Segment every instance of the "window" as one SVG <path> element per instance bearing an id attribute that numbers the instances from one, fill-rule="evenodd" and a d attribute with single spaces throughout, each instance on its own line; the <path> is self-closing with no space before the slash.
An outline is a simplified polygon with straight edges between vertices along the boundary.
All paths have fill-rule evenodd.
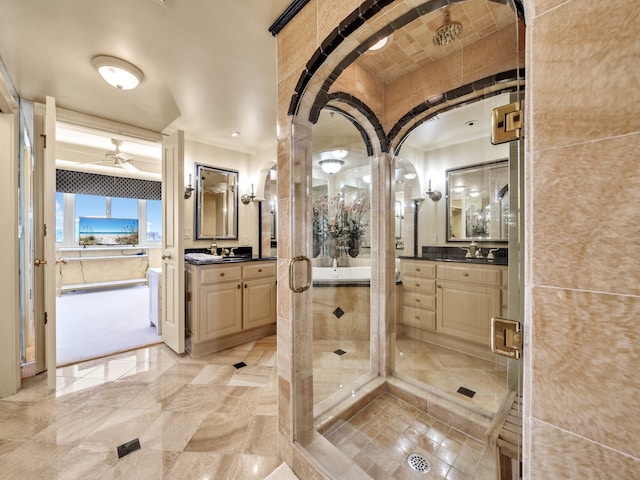
<path id="1" fill-rule="evenodd" d="M 110 199 L 110 217 L 117 218 L 138 219 L 138 200 L 133 198 L 122 198 L 114 197 Z"/>
<path id="2" fill-rule="evenodd" d="M 162 240 L 162 204 L 160 200 L 146 200 L 146 223 L 147 229 L 146 240 L 150 242 L 158 242 Z"/>
<path id="3" fill-rule="evenodd" d="M 55 197 L 55 216 L 56 220 L 55 237 L 56 235 L 55 242 L 64 242 L 64 194 L 61 192 L 56 192 Z"/>

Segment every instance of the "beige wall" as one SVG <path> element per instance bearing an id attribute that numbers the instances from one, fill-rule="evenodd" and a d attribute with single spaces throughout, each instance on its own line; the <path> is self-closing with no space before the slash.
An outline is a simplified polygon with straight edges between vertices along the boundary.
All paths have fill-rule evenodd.
<path id="1" fill-rule="evenodd" d="M 526 278 L 525 423 L 525 478 L 640 478 L 640 383 L 638 378 L 640 331 L 635 324 L 640 317 L 640 274 L 638 206 L 640 202 L 640 143 L 639 59 L 640 3 L 627 0 L 525 0 L 527 26 L 526 189 L 526 228 L 524 268 Z M 279 138 L 278 165 L 280 178 L 288 178 L 293 158 L 303 157 L 308 140 L 292 143 L 288 106 L 300 72 L 316 47 L 345 12 L 335 6 L 341 2 L 312 0 L 278 36 L 278 133 Z M 291 316 L 295 299 L 286 291 L 288 259 L 292 256 L 290 224 L 292 186 L 279 181 L 280 225 L 278 332 L 279 398 L 279 440 L 282 454 L 303 478 L 321 478 L 292 448 L 294 401 L 310 389 L 300 365 L 295 364 L 293 343 L 296 331 Z M 346 14 L 359 2 L 345 2 Z"/>
<path id="2" fill-rule="evenodd" d="M 537 0 L 527 2 L 528 53 L 527 64 L 527 221 L 526 294 L 528 330 L 525 394 L 527 434 L 525 456 L 529 478 L 640 478 L 640 382 L 637 370 L 640 365 L 640 296 L 640 257 L 633 254 L 640 246 L 639 212 L 640 200 L 640 103 L 639 93 L 640 27 L 640 3 L 626 0 Z"/>

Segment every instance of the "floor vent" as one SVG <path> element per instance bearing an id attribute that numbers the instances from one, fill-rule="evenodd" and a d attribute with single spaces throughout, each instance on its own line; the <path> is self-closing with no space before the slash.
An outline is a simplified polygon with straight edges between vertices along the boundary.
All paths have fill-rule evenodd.
<path id="1" fill-rule="evenodd" d="M 117 447 L 117 453 L 119 459 L 141 448 L 140 443 L 138 437 L 137 439 L 132 440 Z"/>
<path id="2" fill-rule="evenodd" d="M 475 391 L 471 390 L 461 386 L 457 391 L 457 392 L 470 398 L 473 398 L 476 393 Z"/>
<path id="3" fill-rule="evenodd" d="M 427 474 L 430 470 L 430 465 L 427 459 L 423 456 L 417 453 L 413 453 L 407 458 L 408 463 L 412 470 L 421 474 Z"/>
<path id="4" fill-rule="evenodd" d="M 239 369 L 247 366 L 248 365 L 244 362 L 239 362 L 233 365 L 236 369 Z"/>
<path id="5" fill-rule="evenodd" d="M 341 349 L 337 349 L 337 350 L 332 353 L 334 353 L 340 356 L 345 354 L 347 352 Z"/>

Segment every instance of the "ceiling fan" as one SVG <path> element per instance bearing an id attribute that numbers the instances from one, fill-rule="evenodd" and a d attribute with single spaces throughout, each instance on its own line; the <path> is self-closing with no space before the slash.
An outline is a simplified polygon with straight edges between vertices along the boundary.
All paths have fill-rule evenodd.
<path id="1" fill-rule="evenodd" d="M 132 172 L 139 172 L 139 169 L 134 166 L 132 162 L 134 157 L 124 152 L 120 152 L 120 147 L 124 141 L 116 139 L 112 139 L 111 141 L 115 148 L 114 150 L 106 152 L 104 159 L 93 163 L 97 163 L 112 162 L 114 166 L 119 167 L 127 171 Z"/>

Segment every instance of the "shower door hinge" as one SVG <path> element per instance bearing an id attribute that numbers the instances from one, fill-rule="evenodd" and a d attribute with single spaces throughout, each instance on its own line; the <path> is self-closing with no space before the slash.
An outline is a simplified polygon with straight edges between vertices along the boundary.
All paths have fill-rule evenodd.
<path id="1" fill-rule="evenodd" d="M 523 101 L 522 100 L 498 107 L 492 110 L 492 135 L 491 142 L 495 145 L 511 141 L 520 139 L 523 125 Z"/>
<path id="2" fill-rule="evenodd" d="M 47 235 L 47 224 L 44 224 L 43 227 L 43 236 L 46 237 Z"/>
<path id="3" fill-rule="evenodd" d="M 48 316 L 47 312 L 44 312 L 44 324 L 46 325 L 48 322 Z"/>
<path id="4" fill-rule="evenodd" d="M 520 359 L 522 355 L 523 343 L 523 335 L 520 321 L 499 317 L 491 317 L 491 349 L 493 353 L 513 359 Z"/>

